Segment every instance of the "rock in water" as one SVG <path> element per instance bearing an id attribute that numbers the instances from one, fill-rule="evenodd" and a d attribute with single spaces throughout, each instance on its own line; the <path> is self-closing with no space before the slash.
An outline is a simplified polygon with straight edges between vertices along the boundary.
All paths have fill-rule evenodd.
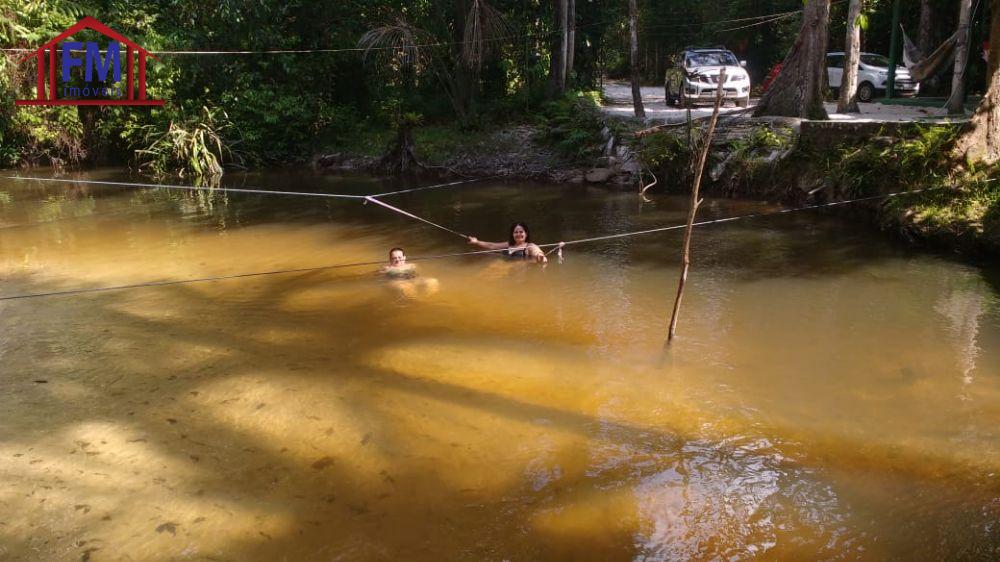
<path id="1" fill-rule="evenodd" d="M 607 168 L 594 168 L 585 175 L 587 181 L 593 183 L 605 183 L 609 178 L 615 174 L 614 170 Z"/>

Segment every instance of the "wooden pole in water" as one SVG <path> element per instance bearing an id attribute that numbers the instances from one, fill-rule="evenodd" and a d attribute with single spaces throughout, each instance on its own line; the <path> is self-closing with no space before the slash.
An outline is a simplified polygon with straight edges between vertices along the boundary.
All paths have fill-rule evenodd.
<path id="1" fill-rule="evenodd" d="M 684 236 L 680 279 L 670 322 L 666 346 L 670 345 L 674 339 L 678 317 L 690 263 L 690 249 L 693 226 L 698 208 L 703 200 L 699 198 L 700 185 L 707 156 L 716 125 L 723 98 L 724 84 L 726 76 L 724 67 L 718 77 L 718 83 L 713 111 L 698 157 L 694 171 L 694 177 L 686 226 Z"/>

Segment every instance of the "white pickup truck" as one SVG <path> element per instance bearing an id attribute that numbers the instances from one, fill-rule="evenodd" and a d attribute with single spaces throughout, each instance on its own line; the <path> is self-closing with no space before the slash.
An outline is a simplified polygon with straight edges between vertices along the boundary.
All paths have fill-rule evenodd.
<path id="1" fill-rule="evenodd" d="M 861 52 L 858 71 L 857 100 L 863 102 L 870 102 L 879 92 L 884 92 L 887 86 L 889 63 L 888 59 L 881 55 Z M 827 66 L 829 87 L 838 93 L 843 77 L 843 68 L 845 60 L 845 52 L 832 52 L 827 54 Z M 898 96 L 916 96 L 919 92 L 919 84 L 912 80 L 907 69 L 902 66 L 897 66 L 895 74 L 895 91 Z"/>

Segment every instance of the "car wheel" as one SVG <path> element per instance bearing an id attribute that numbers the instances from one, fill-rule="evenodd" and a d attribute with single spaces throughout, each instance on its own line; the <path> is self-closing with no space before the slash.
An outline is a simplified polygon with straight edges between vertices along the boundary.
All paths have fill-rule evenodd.
<path id="1" fill-rule="evenodd" d="M 749 103 L 749 95 L 748 97 L 739 99 L 736 100 L 736 103 L 737 107 L 744 108 L 748 107 Z"/>
<path id="2" fill-rule="evenodd" d="M 670 92 L 671 81 L 669 79 L 665 81 L 664 89 L 665 99 L 664 97 L 665 104 L 668 108 L 672 105 L 672 101 L 671 97 Z"/>
<path id="3" fill-rule="evenodd" d="M 875 95 L 875 89 L 873 85 L 869 82 L 864 82 L 858 86 L 856 97 L 858 101 L 865 102 L 871 102 Z"/>

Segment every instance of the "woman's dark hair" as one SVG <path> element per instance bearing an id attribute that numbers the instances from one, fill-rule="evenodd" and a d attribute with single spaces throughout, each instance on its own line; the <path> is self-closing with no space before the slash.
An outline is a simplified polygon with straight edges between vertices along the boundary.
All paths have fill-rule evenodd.
<path id="1" fill-rule="evenodd" d="M 531 241 L 530 231 L 528 227 L 525 223 L 521 222 L 516 222 L 511 225 L 509 232 L 509 244 L 514 245 L 515 243 L 513 233 L 516 227 L 520 226 L 525 232 L 525 243 L 530 243 Z"/>

